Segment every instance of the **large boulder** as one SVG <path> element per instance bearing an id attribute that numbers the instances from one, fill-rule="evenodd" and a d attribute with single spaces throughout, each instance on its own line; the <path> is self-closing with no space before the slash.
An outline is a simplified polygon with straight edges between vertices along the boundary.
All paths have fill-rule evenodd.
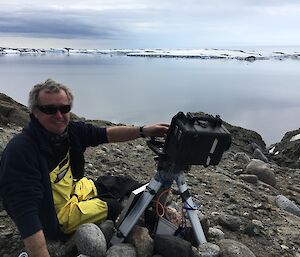
<path id="1" fill-rule="evenodd" d="M 74 236 L 75 243 L 77 247 L 79 254 L 83 254 L 87 255 L 91 257 L 104 257 L 107 249 L 107 245 L 105 237 L 103 233 L 100 228 L 96 225 L 92 223 L 87 223 L 79 226 Z"/>
<path id="2" fill-rule="evenodd" d="M 232 150 L 236 152 L 244 152 L 248 154 L 248 155 L 252 155 L 254 150 L 250 147 L 254 144 L 258 146 L 262 151 L 265 151 L 266 147 L 266 145 L 261 136 L 256 132 L 251 130 L 236 126 L 234 126 L 228 123 L 224 122 L 224 124 L 227 129 L 231 134 L 232 140 L 231 150 Z"/>
<path id="3" fill-rule="evenodd" d="M 276 186 L 276 180 L 274 171 L 270 168 L 270 166 L 261 160 L 255 159 L 254 159 L 247 165 L 246 170 L 246 172 L 249 174 L 256 175 L 260 181 L 261 181 L 274 187 Z"/>
<path id="4" fill-rule="evenodd" d="M 300 168 L 300 129 L 296 129 L 298 130 L 291 131 L 286 133 L 282 139 L 281 142 L 275 144 L 270 147 L 269 152 L 270 158 L 277 163 L 277 165 L 285 167 L 296 168 Z"/>
<path id="5" fill-rule="evenodd" d="M 246 246 L 239 242 L 229 239 L 221 239 L 218 244 L 221 250 L 221 256 L 224 257 L 255 257 L 254 253 Z"/>
<path id="6" fill-rule="evenodd" d="M 13 124 L 19 126 L 24 126 L 29 120 L 29 111 L 27 107 L 15 101 L 11 98 L 2 93 L 0 93 L 0 124 L 1 126 L 9 124 Z"/>

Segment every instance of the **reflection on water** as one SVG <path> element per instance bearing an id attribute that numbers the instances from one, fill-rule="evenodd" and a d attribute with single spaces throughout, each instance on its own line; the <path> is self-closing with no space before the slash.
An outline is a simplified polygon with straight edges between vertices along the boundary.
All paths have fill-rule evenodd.
<path id="1" fill-rule="evenodd" d="M 28 92 L 33 85 L 47 79 L 52 78 L 69 86 L 75 94 L 74 113 L 89 119 L 104 119 L 119 123 L 134 124 L 145 124 L 153 122 L 169 122 L 173 115 L 180 111 L 202 111 L 213 114 L 218 114 L 229 123 L 257 131 L 263 138 L 268 145 L 281 140 L 285 132 L 299 128 L 299 120 L 297 116 L 300 111 L 300 92 L 297 88 L 300 78 L 300 61 L 294 60 L 279 61 L 275 60 L 249 62 L 233 60 L 168 59 L 158 58 L 144 58 L 120 56 L 90 56 L 77 55 L 72 56 L 0 56 L 0 90 L 22 103 L 26 105 Z"/>

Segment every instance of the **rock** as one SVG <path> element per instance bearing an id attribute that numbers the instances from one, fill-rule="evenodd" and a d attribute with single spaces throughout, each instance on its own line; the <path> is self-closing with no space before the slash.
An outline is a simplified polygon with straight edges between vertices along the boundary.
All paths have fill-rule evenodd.
<path id="1" fill-rule="evenodd" d="M 256 160 L 257 159 L 264 161 L 266 163 L 268 163 L 268 159 L 267 158 L 262 152 L 259 148 L 256 148 L 254 151 L 253 156 Z"/>
<path id="2" fill-rule="evenodd" d="M 260 146 L 254 142 L 253 142 L 249 144 L 249 147 L 252 152 L 253 152 L 257 149 L 261 151 L 262 150 Z"/>
<path id="3" fill-rule="evenodd" d="M 263 150 L 266 148 L 266 145 L 262 138 L 257 132 L 253 131 L 243 128 L 237 126 L 233 126 L 225 122 L 224 123 L 224 124 L 227 129 L 231 134 L 232 138 L 232 144 L 230 148 L 234 151 L 239 152 L 243 152 L 247 153 L 252 154 L 254 150 L 249 149 L 249 144 L 254 143 L 258 146 Z"/>
<path id="4" fill-rule="evenodd" d="M 88 224 L 83 224 L 79 226 L 74 236 L 75 241 L 78 251 L 80 254 L 84 254 L 93 257 L 101 257 L 105 256 L 105 253 L 107 249 L 105 237 L 103 233 L 100 228 L 96 225 L 92 223 L 86 223 Z"/>
<path id="5" fill-rule="evenodd" d="M 300 210 L 299 206 L 298 206 L 293 202 L 286 197 L 282 195 L 278 195 L 276 198 L 276 203 L 278 207 L 295 215 L 300 217 Z"/>
<path id="6" fill-rule="evenodd" d="M 0 211 L 0 217 L 7 217 L 8 215 L 6 211 L 5 210 L 1 210 L 3 211 Z"/>
<path id="7" fill-rule="evenodd" d="M 106 253 L 105 257 L 137 257 L 136 251 L 134 247 L 132 245 L 128 244 L 121 243 L 121 244 L 114 245 L 108 249 L 107 253 Z"/>
<path id="8" fill-rule="evenodd" d="M 232 231 L 238 231 L 240 228 L 242 222 L 240 218 L 232 215 L 225 214 L 223 213 L 218 217 L 218 221 L 220 225 Z"/>
<path id="9" fill-rule="evenodd" d="M 234 241 L 234 240 L 227 239 L 223 239 L 218 242 L 218 243 L 221 252 L 221 256 L 228 257 L 256 257 L 252 251 L 246 246 L 239 242 Z"/>
<path id="10" fill-rule="evenodd" d="M 247 165 L 246 170 L 246 171 L 248 174 L 252 174 L 257 176 L 259 180 L 274 187 L 276 186 L 276 180 L 274 172 L 269 166 L 269 165 L 262 161 L 260 160 L 254 159 Z"/>
<path id="11" fill-rule="evenodd" d="M 243 152 L 239 152 L 234 155 L 234 159 L 235 161 L 240 163 L 241 165 L 245 167 L 251 160 L 249 156 L 245 153 Z"/>
<path id="12" fill-rule="evenodd" d="M 259 226 L 258 226 L 252 222 L 250 223 L 249 223 L 245 226 L 244 233 L 248 235 L 249 236 L 258 236 L 260 234 L 260 230 Z"/>
<path id="13" fill-rule="evenodd" d="M 300 133 L 300 129 L 298 129 L 286 133 L 280 142 L 273 145 L 272 146 L 271 150 L 269 151 L 270 155 L 269 157 L 274 161 L 280 166 L 294 168 L 299 168 L 300 166 L 300 162 L 299 158 L 300 154 L 300 142 L 299 137 Z"/>
<path id="14" fill-rule="evenodd" d="M 51 257 L 68 257 L 74 256 L 77 254 L 77 250 L 74 239 L 72 237 L 70 240 L 65 243 L 63 243 L 60 241 L 55 241 L 47 240 L 47 245 L 49 253 Z"/>
<path id="15" fill-rule="evenodd" d="M 94 168 L 93 164 L 89 163 L 87 164 L 87 168 L 92 169 Z"/>
<path id="16" fill-rule="evenodd" d="M 15 101 L 11 98 L 2 93 L 0 93 L 0 125 L 14 124 L 18 126 L 24 126 L 28 123 L 29 119 L 29 111 L 27 107 Z"/>
<path id="17" fill-rule="evenodd" d="M 258 177 L 256 175 L 246 174 L 242 174 L 238 177 L 241 179 L 245 181 L 250 183 L 255 184 L 258 182 Z"/>
<path id="18" fill-rule="evenodd" d="M 203 243 L 205 244 L 200 244 L 198 247 L 198 252 L 200 257 L 218 257 L 220 254 L 220 247 L 218 245 L 211 243 Z"/>
<path id="19" fill-rule="evenodd" d="M 147 228 L 138 226 L 136 225 L 130 233 L 128 241 L 134 246 L 135 246 L 137 254 L 138 257 L 150 257 L 153 255 L 153 251 L 154 247 L 153 244 L 153 240 L 150 236 Z"/>
<path id="20" fill-rule="evenodd" d="M 105 237 L 107 244 L 108 245 L 114 233 L 114 222 L 111 220 L 105 220 L 105 221 L 101 223 L 98 225 L 103 233 Z"/>
<path id="21" fill-rule="evenodd" d="M 188 257 L 192 255 L 192 247 L 191 243 L 181 239 L 175 236 L 169 235 L 156 235 L 154 241 L 154 246 L 155 252 L 165 257 L 184 257 L 182 256 Z"/>
<path id="22" fill-rule="evenodd" d="M 192 246 L 192 253 L 191 257 L 200 257 L 200 255 L 197 248 L 194 246 Z"/>
<path id="23" fill-rule="evenodd" d="M 234 171 L 233 174 L 237 176 L 238 176 L 244 173 L 244 170 L 242 169 L 238 169 Z"/>
<path id="24" fill-rule="evenodd" d="M 213 228 L 209 228 L 208 232 L 209 238 L 214 238 L 212 239 L 220 240 L 225 238 L 225 236 L 224 232 L 220 229 L 216 227 L 211 227 Z"/>

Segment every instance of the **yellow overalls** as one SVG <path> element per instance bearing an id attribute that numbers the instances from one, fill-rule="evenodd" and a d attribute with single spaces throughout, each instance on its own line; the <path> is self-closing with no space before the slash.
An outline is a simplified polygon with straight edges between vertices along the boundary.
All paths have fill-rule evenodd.
<path id="1" fill-rule="evenodd" d="M 108 208 L 107 203 L 95 197 L 97 196 L 97 190 L 92 180 L 85 178 L 83 178 L 77 181 L 73 179 L 70 162 L 70 156 L 69 151 L 65 157 L 54 170 L 50 172 L 50 177 L 55 208 L 60 225 L 63 232 L 68 234 L 76 230 L 78 226 L 84 223 L 94 223 L 106 219 L 108 212 Z"/>

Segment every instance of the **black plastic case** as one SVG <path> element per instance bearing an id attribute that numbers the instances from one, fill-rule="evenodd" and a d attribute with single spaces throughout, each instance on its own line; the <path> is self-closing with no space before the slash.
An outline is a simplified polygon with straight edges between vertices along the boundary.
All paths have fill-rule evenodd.
<path id="1" fill-rule="evenodd" d="M 231 142 L 231 135 L 222 123 L 222 121 L 219 116 L 213 117 L 209 115 L 200 116 L 189 113 L 185 117 L 184 113 L 180 112 L 173 117 L 165 144 L 164 151 L 175 164 L 186 165 L 202 165 L 206 166 L 213 165 L 217 165 L 221 160 L 223 152 L 229 149 Z"/>

